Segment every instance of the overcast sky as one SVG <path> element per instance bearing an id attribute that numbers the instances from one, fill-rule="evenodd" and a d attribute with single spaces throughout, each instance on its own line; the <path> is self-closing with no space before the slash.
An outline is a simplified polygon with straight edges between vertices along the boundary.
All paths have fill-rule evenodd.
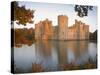
<path id="1" fill-rule="evenodd" d="M 51 23 L 55 26 L 56 25 L 58 25 L 58 20 L 57 22 L 58 19 L 58 17 L 57 19 L 58 15 L 64 15 L 68 16 L 69 20 L 68 18 L 68 26 L 70 26 L 74 24 L 75 23 L 75 19 L 80 20 L 88 25 L 90 25 L 90 32 L 94 32 L 97 28 L 97 7 L 94 6 L 93 9 L 93 11 L 89 11 L 88 14 L 88 16 L 86 17 L 81 18 L 77 16 L 74 10 L 74 6 L 76 5 L 68 4 L 61 4 L 47 3 L 43 3 L 29 2 L 18 2 L 19 4 L 19 6 L 25 5 L 26 8 L 29 9 L 35 10 L 34 16 L 35 16 L 33 20 L 34 20 L 34 24 L 30 24 L 26 26 L 21 25 L 17 25 L 15 22 L 15 28 L 24 28 L 22 27 L 26 28 L 24 27 L 28 28 L 33 27 L 34 29 L 35 24 L 42 20 L 45 20 L 47 18 L 53 22 Z"/>

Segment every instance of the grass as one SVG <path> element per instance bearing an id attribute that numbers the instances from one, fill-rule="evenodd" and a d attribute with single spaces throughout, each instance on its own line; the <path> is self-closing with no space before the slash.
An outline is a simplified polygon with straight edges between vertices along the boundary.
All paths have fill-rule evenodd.
<path id="1" fill-rule="evenodd" d="M 60 66 L 62 69 L 63 70 L 75 70 L 88 69 L 96 69 L 97 67 L 97 60 L 96 58 L 94 62 L 91 58 L 89 58 L 87 63 L 78 65 L 73 63 L 69 64 L 63 64 Z"/>

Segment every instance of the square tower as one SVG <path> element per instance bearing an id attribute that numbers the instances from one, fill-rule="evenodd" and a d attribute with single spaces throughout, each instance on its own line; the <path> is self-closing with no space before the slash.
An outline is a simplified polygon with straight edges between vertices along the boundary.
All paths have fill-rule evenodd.
<path id="1" fill-rule="evenodd" d="M 65 15 L 59 15 L 58 18 L 58 40 L 67 40 L 67 34 L 68 30 L 67 32 L 68 28 L 68 17 Z"/>

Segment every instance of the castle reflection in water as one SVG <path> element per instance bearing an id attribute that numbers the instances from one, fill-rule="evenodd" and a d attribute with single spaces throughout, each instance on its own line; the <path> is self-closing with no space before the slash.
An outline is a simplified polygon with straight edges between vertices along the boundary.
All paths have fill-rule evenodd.
<path id="1" fill-rule="evenodd" d="M 25 45 L 20 46 L 22 47 L 14 47 L 14 62 L 15 68 L 16 68 L 20 71 L 16 72 L 15 70 L 15 73 L 19 73 L 32 72 L 33 67 L 32 65 L 36 66 L 35 67 L 34 69 L 39 68 L 35 65 L 37 64 L 41 65 L 40 67 L 40 69 L 42 65 L 42 69 L 43 68 L 45 72 L 48 71 L 59 71 L 63 69 L 60 66 L 63 64 L 68 64 L 83 65 L 87 63 L 91 63 L 90 64 L 92 63 L 88 61 L 91 60 L 93 61 L 96 66 L 97 62 L 96 64 L 97 54 L 97 43 L 88 41 L 53 41 L 39 40 L 37 41 L 33 44 L 31 46 Z"/>
<path id="2" fill-rule="evenodd" d="M 37 57 L 37 58 L 42 61 L 41 57 L 42 58 L 46 58 L 48 61 L 48 58 L 55 59 L 56 56 L 57 63 L 58 61 L 59 63 L 57 64 L 70 63 L 76 63 L 77 64 L 80 59 L 81 56 L 84 55 L 84 57 L 86 57 L 84 54 L 88 51 L 89 46 L 89 42 L 87 41 L 66 41 L 68 42 L 64 41 L 58 41 L 60 42 L 56 41 L 37 41 L 35 45 L 35 48 L 37 53 L 35 54 L 38 54 L 40 57 L 41 58 Z M 54 55 L 55 57 L 53 57 Z"/>

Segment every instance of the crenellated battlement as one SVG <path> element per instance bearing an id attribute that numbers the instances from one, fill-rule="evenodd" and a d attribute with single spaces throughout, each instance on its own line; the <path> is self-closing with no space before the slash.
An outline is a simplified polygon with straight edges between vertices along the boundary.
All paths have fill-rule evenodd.
<path id="1" fill-rule="evenodd" d="M 52 21 L 51 21 L 47 19 L 43 20 L 45 21 L 40 21 L 39 23 L 35 24 L 35 38 L 38 39 L 49 39 L 64 40 L 82 40 L 89 39 L 89 25 L 86 24 L 81 21 L 79 21 L 75 19 L 75 24 L 71 25 L 73 26 L 68 27 L 68 16 L 64 15 L 58 15 L 58 25 L 57 26 L 53 26 Z"/>

